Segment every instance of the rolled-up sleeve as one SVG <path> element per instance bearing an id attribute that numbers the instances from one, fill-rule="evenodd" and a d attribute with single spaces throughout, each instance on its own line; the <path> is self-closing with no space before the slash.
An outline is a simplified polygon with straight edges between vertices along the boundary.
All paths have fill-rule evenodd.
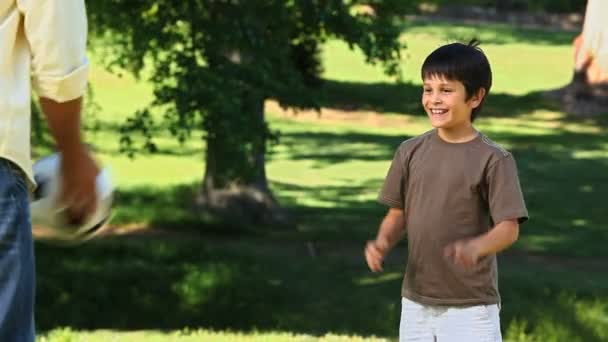
<path id="1" fill-rule="evenodd" d="M 23 15 L 25 32 L 32 53 L 32 74 L 33 86 L 39 96 L 49 98 L 58 102 L 65 102 L 81 97 L 86 90 L 89 63 L 86 55 L 87 35 L 87 20 L 84 0 L 22 0 L 17 2 Z"/>

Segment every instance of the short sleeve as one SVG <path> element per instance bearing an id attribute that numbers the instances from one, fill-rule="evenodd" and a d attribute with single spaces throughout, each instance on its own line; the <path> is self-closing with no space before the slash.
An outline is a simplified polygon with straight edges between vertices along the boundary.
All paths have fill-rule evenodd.
<path id="1" fill-rule="evenodd" d="M 400 147 L 397 151 L 394 156 L 391 164 L 378 197 L 378 201 L 381 203 L 394 208 L 404 208 L 405 204 L 405 189 L 407 177 L 407 167 L 403 151 Z"/>
<path id="2" fill-rule="evenodd" d="M 86 54 L 87 32 L 87 20 L 84 0 L 50 0 L 28 1 L 22 0 L 18 2 L 24 18 L 24 29 L 32 54 L 32 71 L 33 85 L 39 96 L 46 97 L 59 102 L 63 102 L 75 99 L 82 96 L 86 90 L 89 64 Z"/>
<path id="3" fill-rule="evenodd" d="M 509 153 L 491 165 L 487 173 L 488 195 L 489 208 L 492 221 L 497 224 L 504 220 L 517 219 L 520 224 L 528 220 L 528 214 L 520 184 L 515 160 L 512 155 Z"/>

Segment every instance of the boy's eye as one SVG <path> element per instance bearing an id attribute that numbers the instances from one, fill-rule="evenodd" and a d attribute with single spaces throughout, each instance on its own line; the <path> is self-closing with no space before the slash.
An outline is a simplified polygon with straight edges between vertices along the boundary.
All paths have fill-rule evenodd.
<path id="1" fill-rule="evenodd" d="M 450 93 L 453 91 L 450 89 L 443 89 L 442 91 L 445 93 Z"/>
<path id="2" fill-rule="evenodd" d="M 425 88 L 422 90 L 426 93 L 430 93 L 432 90 L 429 88 Z"/>

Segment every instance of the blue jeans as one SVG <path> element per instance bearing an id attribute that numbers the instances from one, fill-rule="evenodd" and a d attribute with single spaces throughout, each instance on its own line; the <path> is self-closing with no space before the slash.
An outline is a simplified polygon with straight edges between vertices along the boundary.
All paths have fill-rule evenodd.
<path id="1" fill-rule="evenodd" d="M 35 266 L 32 233 L 29 209 L 29 195 L 25 178 L 15 165 L 4 159 L 0 159 L 0 342 L 31 342 L 35 340 L 34 318 Z"/>

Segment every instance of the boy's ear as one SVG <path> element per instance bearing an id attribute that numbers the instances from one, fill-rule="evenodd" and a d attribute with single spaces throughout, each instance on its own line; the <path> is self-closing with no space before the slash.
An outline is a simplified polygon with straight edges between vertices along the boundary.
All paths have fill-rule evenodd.
<path id="1" fill-rule="evenodd" d="M 486 94 L 486 92 L 484 88 L 480 88 L 469 100 L 470 104 L 473 109 L 478 107 L 480 105 L 484 98 Z"/>

